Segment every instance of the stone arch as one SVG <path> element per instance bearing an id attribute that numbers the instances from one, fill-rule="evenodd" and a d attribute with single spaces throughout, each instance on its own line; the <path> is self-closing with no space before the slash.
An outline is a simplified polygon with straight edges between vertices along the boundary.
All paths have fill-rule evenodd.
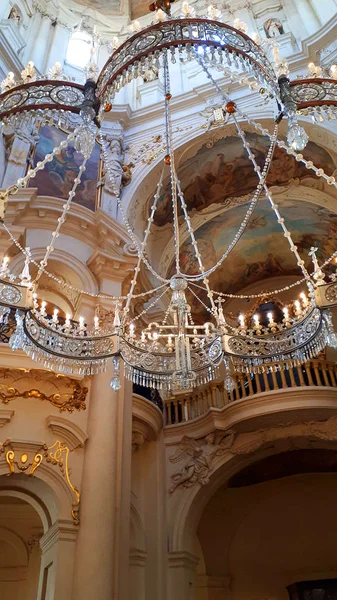
<path id="1" fill-rule="evenodd" d="M 216 492 L 234 475 L 244 468 L 265 457 L 280 454 L 282 445 L 277 441 L 268 447 L 260 447 L 258 450 L 235 455 L 229 453 L 223 456 L 219 456 L 214 460 L 212 473 L 208 484 L 203 486 L 199 484 L 184 490 L 174 512 L 174 518 L 171 524 L 169 539 L 170 552 L 188 552 L 193 554 L 195 545 L 196 530 L 202 514 L 207 504 Z M 315 440 L 315 448 L 336 449 L 336 442 L 320 439 Z M 309 438 L 310 434 L 304 434 L 299 432 L 298 438 L 294 438 L 300 440 L 303 447 L 309 447 L 310 440 Z M 283 437 L 279 439 L 281 442 L 287 439 L 287 427 L 285 427 Z"/>

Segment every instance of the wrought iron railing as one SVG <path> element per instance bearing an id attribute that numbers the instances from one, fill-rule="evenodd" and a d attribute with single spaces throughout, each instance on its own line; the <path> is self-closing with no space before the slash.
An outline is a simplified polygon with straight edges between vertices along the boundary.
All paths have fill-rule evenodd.
<path id="1" fill-rule="evenodd" d="M 240 374 L 235 376 L 235 389 L 229 393 L 224 390 L 223 382 L 219 383 L 214 382 L 204 388 L 185 395 L 178 395 L 165 400 L 165 412 L 166 424 L 170 425 L 190 421 L 204 414 L 211 408 L 221 408 L 233 402 L 266 392 L 291 388 L 320 386 L 337 388 L 337 367 L 334 363 L 323 360 L 312 360 L 301 366 L 291 368 L 270 373 L 263 373 L 254 375 Z"/>

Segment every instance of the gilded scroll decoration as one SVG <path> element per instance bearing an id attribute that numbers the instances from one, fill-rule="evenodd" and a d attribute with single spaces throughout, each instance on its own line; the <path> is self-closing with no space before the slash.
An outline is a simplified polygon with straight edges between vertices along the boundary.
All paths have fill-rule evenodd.
<path id="1" fill-rule="evenodd" d="M 68 447 L 65 443 L 58 440 L 50 446 L 43 442 L 39 444 L 8 439 L 1 443 L 0 441 L 0 459 L 3 454 L 8 467 L 9 475 L 17 473 L 33 476 L 43 461 L 53 466 L 58 466 L 60 471 L 72 493 L 74 498 L 72 504 L 71 514 L 75 525 L 79 525 L 80 492 L 72 482 L 70 477 L 69 458 L 70 451 Z"/>
<path id="2" fill-rule="evenodd" d="M 7 404 L 17 398 L 34 398 L 43 401 L 47 401 L 62 412 L 66 411 L 71 413 L 75 410 L 79 411 L 87 409 L 85 403 L 88 391 L 87 387 L 81 385 L 79 381 L 65 376 L 60 376 L 46 371 L 36 370 L 12 369 L 0 369 L 0 400 L 3 404 Z M 46 391 L 41 391 L 40 387 L 40 383 L 48 385 L 43 385 Z"/>

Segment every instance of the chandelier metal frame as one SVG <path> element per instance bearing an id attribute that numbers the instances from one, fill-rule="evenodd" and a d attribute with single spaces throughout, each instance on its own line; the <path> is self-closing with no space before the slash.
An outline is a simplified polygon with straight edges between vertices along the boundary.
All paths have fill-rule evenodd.
<path id="1" fill-rule="evenodd" d="M 126 375 L 137 384 L 178 392 L 201 385 L 217 377 L 221 363 L 225 365 L 225 385 L 231 389 L 233 372 L 243 371 L 251 373 L 282 368 L 283 364 L 298 365 L 318 354 L 327 343 L 337 345 L 328 308 L 337 305 L 336 283 L 327 284 L 313 249 L 314 273 L 309 274 L 265 182 L 276 143 L 321 176 L 317 169 L 296 152 L 296 146 L 307 136 L 297 123 L 297 115 L 335 114 L 337 106 L 337 81 L 321 78 L 289 81 L 285 62 L 279 59 L 273 65 L 260 45 L 243 32 L 219 21 L 205 18 L 172 18 L 155 24 L 133 35 L 114 51 L 100 73 L 96 83 L 91 71 L 84 86 L 62 79 L 36 79 L 17 85 L 9 78 L 0 97 L 0 123 L 16 127 L 24 119 L 34 119 L 61 127 L 68 132 L 67 139 L 24 177 L 0 193 L 0 217 L 4 220 L 8 197 L 26 186 L 35 173 L 71 142 L 85 157 L 43 260 L 38 265 L 38 274 L 32 283 L 28 265 L 33 262 L 28 252 L 16 243 L 25 256 L 25 269 L 17 279 L 3 263 L 0 272 L 0 319 L 5 322 L 11 309 L 16 309 L 16 328 L 10 340 L 12 349 L 21 349 L 48 368 L 66 373 L 94 374 L 104 369 L 112 358 L 115 371 L 111 387 L 119 389 L 119 358 L 123 357 Z M 37 299 L 37 283 L 46 266 L 91 151 L 105 112 L 118 90 L 151 66 L 164 69 L 166 154 L 165 161 L 170 173 L 175 255 L 175 274 L 168 279 L 157 273 L 146 256 L 146 247 L 163 180 L 163 173 L 157 188 L 143 241 L 139 241 L 128 222 L 117 192 L 116 196 L 129 234 L 137 248 L 138 260 L 127 298 L 114 298 L 115 318 L 112 329 L 96 320 L 92 330 L 81 322 L 60 322 L 56 312 L 51 318 Z M 223 126 L 231 117 L 259 181 L 242 226 L 225 254 L 211 270 L 205 270 L 175 167 L 170 108 L 170 85 L 169 62 L 175 62 L 179 60 L 197 60 L 222 98 Z M 258 324 L 233 327 L 223 314 L 223 295 L 211 290 L 208 278 L 228 255 L 239 240 L 262 193 L 267 197 L 300 268 L 308 288 L 309 300 L 290 317 L 286 312 L 282 323 L 275 323 L 272 317 L 267 328 Z M 289 123 L 290 146 L 277 139 L 277 128 L 273 135 L 247 117 L 220 87 L 210 72 L 214 66 L 256 89 L 263 88 L 277 108 L 276 122 L 285 116 Z M 163 292 L 154 302 L 169 292 L 170 298 L 163 322 L 149 324 L 138 338 L 135 332 L 136 318 L 130 317 L 130 308 L 138 275 L 143 263 L 162 284 Z M 186 224 L 200 272 L 199 276 L 189 276 L 181 272 L 179 258 L 179 205 Z M 240 123 L 247 118 L 260 132 L 270 137 L 270 147 L 263 170 L 258 166 Z M 210 320 L 202 325 L 194 324 L 186 293 L 194 293 L 190 286 L 202 279 Z M 336 180 L 323 174 L 329 184 L 337 187 Z M 125 300 L 124 309 L 119 305 Z"/>

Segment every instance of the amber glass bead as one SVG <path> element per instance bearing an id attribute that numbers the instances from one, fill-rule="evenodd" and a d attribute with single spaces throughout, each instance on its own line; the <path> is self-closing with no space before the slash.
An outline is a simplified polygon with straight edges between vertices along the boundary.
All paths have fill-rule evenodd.
<path id="1" fill-rule="evenodd" d="M 226 104 L 225 108 L 226 112 L 230 114 L 237 112 L 236 111 L 236 106 L 235 102 L 231 101 L 230 101 Z"/>
<path id="2" fill-rule="evenodd" d="M 111 103 L 107 103 L 105 106 L 104 111 L 106 112 L 110 112 L 112 108 L 112 104 Z"/>
<path id="3" fill-rule="evenodd" d="M 166 155 L 164 158 L 164 162 L 168 165 L 172 164 L 171 163 L 171 160 L 170 155 Z"/>
<path id="4" fill-rule="evenodd" d="M 170 100 L 172 97 L 173 96 L 169 93 L 167 93 L 165 97 L 166 97 L 167 100 Z"/>

